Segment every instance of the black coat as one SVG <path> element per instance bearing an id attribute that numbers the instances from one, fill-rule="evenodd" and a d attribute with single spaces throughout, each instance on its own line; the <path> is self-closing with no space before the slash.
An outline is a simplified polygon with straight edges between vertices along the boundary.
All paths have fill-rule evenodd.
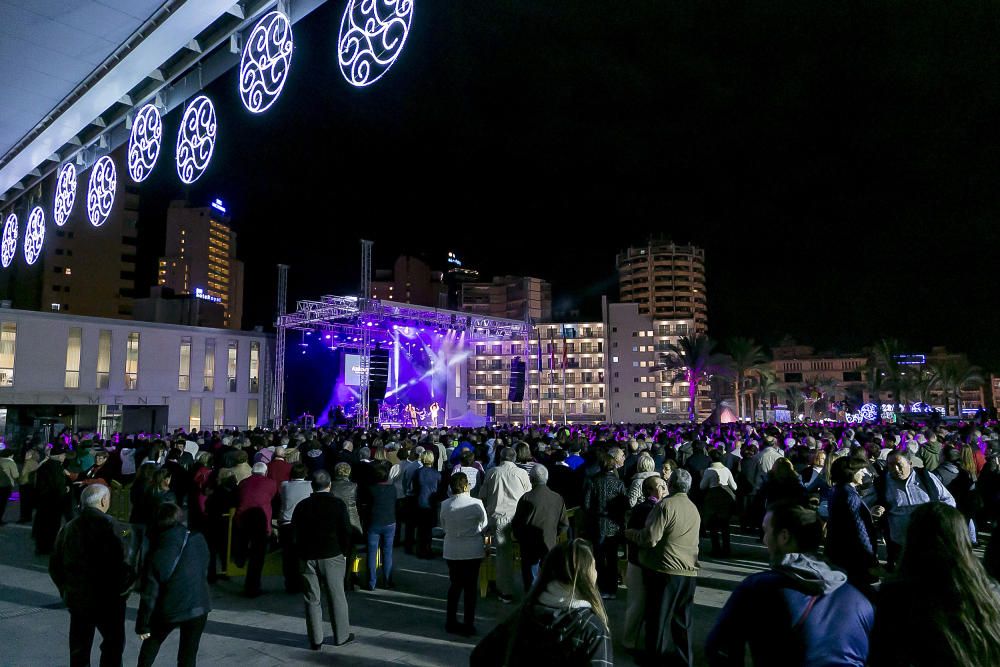
<path id="1" fill-rule="evenodd" d="M 38 468 L 35 475 L 35 503 L 40 506 L 59 507 L 66 502 L 69 487 L 62 462 L 50 458 L 41 464 Z"/>
<path id="2" fill-rule="evenodd" d="M 520 543 L 522 558 L 533 561 L 540 559 L 555 547 L 559 533 L 567 531 L 569 527 L 564 500 L 561 496 L 544 485 L 534 487 L 520 497 L 512 522 L 513 535 Z"/>
<path id="3" fill-rule="evenodd" d="M 553 464 L 548 467 L 549 473 L 549 480 L 548 485 L 550 489 L 560 494 L 563 498 L 567 507 L 571 508 L 580 507 L 582 500 L 583 474 L 565 465 Z"/>
<path id="4" fill-rule="evenodd" d="M 96 509 L 86 507 L 78 517 L 67 523 L 59 533 L 49 563 L 49 573 L 67 606 L 72 610 L 100 610 L 117 601 L 125 590 L 130 573 L 124 561 L 124 549 L 119 534 L 119 527 L 114 518 Z"/>
<path id="5" fill-rule="evenodd" d="M 585 526 L 589 536 L 593 539 L 597 539 L 617 536 L 623 531 L 627 504 L 627 496 L 625 486 L 614 471 L 600 473 L 587 481 L 584 488 L 583 507 L 585 514 Z"/>
<path id="6" fill-rule="evenodd" d="M 293 513 L 292 522 L 296 553 L 301 560 L 317 560 L 335 557 L 347 553 L 351 545 L 352 531 L 351 523 L 346 504 L 341 500 L 327 491 L 312 494 L 298 503 Z"/>
<path id="7" fill-rule="evenodd" d="M 136 634 L 149 633 L 152 626 L 167 623 L 178 623 L 205 615 L 211 610 L 211 601 L 207 578 L 210 557 L 206 541 L 200 533 L 191 533 L 181 524 L 166 530 L 157 537 L 147 560 L 142 584 L 140 604 L 136 622 Z"/>

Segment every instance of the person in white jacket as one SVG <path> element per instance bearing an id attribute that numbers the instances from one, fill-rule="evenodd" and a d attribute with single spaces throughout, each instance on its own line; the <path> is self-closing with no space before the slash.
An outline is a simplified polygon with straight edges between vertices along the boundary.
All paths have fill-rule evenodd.
<path id="1" fill-rule="evenodd" d="M 498 453 L 501 463 L 487 473 L 480 496 L 485 502 L 485 507 L 490 523 L 490 529 L 494 534 L 494 542 L 496 549 L 496 582 L 498 598 L 501 602 L 510 604 L 513 600 L 514 578 L 515 573 L 513 548 L 510 524 L 516 511 L 517 504 L 522 495 L 531 490 L 530 480 L 527 472 L 514 463 L 516 456 L 514 449 L 507 447 Z"/>
<path id="2" fill-rule="evenodd" d="M 703 519 L 705 526 L 710 532 L 712 544 L 712 557 L 728 557 L 730 553 L 730 529 L 729 525 L 733 510 L 737 485 L 732 473 L 723 463 L 725 455 L 722 449 L 714 448 L 707 452 L 711 461 L 710 467 L 704 471 L 700 484 L 703 495 Z"/>
<path id="3" fill-rule="evenodd" d="M 470 636 L 475 634 L 474 622 L 480 566 L 485 555 L 483 534 L 488 524 L 487 515 L 482 501 L 471 496 L 468 477 L 462 472 L 455 472 L 450 479 L 450 488 L 453 495 L 442 502 L 440 510 L 440 525 L 444 533 L 443 556 L 448 566 L 450 582 L 447 597 L 446 632 Z M 459 624 L 457 617 L 458 600 L 464 594 L 464 606 L 463 623 Z"/>

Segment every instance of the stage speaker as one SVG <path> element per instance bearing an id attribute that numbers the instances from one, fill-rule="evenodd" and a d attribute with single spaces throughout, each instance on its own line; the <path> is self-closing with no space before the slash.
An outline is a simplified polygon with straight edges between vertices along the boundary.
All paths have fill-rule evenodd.
<path id="1" fill-rule="evenodd" d="M 389 369 L 389 351 L 381 349 L 373 349 L 370 354 L 369 377 L 369 396 L 371 400 L 376 400 L 380 401 L 384 399 L 387 388 Z"/>
<path id="2" fill-rule="evenodd" d="M 514 402 L 521 402 L 524 398 L 526 363 L 518 357 L 515 357 L 511 363 L 508 400 Z"/>
<path id="3" fill-rule="evenodd" d="M 486 410 L 486 417 L 489 422 L 493 422 L 495 419 L 496 404 L 491 402 L 487 403 Z"/>

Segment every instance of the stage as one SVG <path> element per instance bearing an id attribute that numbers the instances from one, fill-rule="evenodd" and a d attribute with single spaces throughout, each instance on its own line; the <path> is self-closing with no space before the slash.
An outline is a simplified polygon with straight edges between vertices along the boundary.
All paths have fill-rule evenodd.
<path id="1" fill-rule="evenodd" d="M 486 424 L 485 418 L 472 411 L 467 394 L 468 363 L 476 342 L 511 340 L 527 342 L 531 323 L 514 320 L 482 317 L 456 311 L 420 307 L 385 301 L 328 296 L 319 301 L 299 301 L 296 312 L 280 317 L 275 386 L 280 391 L 289 417 L 311 419 L 317 426 L 378 423 L 385 426 L 434 428 Z"/>

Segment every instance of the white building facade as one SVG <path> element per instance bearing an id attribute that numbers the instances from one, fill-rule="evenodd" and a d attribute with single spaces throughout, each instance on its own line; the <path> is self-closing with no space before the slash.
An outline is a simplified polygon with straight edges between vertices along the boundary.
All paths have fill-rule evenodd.
<path id="1" fill-rule="evenodd" d="M 263 333 L 75 316 L 67 314 L 0 309 L 0 430 L 9 442 L 35 433 L 44 438 L 66 427 L 82 431 L 163 433 L 176 428 L 254 428 L 264 422 L 273 355 L 273 336 Z"/>

